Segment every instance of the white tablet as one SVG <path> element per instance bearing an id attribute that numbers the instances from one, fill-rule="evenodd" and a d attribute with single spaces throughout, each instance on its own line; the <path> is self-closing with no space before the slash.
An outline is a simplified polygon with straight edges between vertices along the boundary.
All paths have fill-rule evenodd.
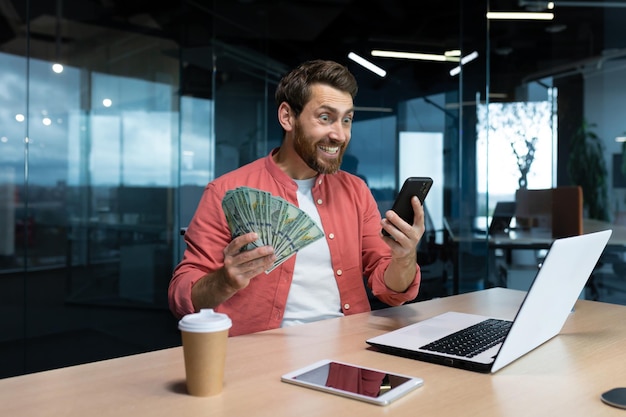
<path id="1" fill-rule="evenodd" d="M 330 393 L 379 405 L 386 405 L 415 389 L 423 385 L 423 379 L 415 377 L 388 372 L 380 370 L 326 359 L 281 376 L 282 381 Z"/>

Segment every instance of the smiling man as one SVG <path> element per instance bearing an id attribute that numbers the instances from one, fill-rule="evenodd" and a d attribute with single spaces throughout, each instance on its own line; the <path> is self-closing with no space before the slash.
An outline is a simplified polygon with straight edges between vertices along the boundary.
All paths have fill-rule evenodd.
<path id="1" fill-rule="evenodd" d="M 424 232 L 424 211 L 418 199 L 413 198 L 414 224 L 407 224 L 392 211 L 388 211 L 382 220 L 373 196 L 363 180 L 340 169 L 342 158 L 350 141 L 357 84 L 353 76 L 344 66 L 332 61 L 315 60 L 303 63 L 280 80 L 275 96 L 278 107 L 278 120 L 283 130 L 283 143 L 267 156 L 222 176 L 208 184 L 185 235 L 186 249 L 182 260 L 175 270 L 169 288 L 169 303 L 173 314 L 178 317 L 209 307 L 229 315 L 232 320 L 231 336 L 362 312 L 370 310 L 363 276 L 375 297 L 390 305 L 399 305 L 417 297 L 421 273 L 416 262 L 416 247 Z M 324 233 L 324 237 L 301 249 L 297 254 L 266 274 L 277 257 L 270 245 L 242 251 L 244 247 L 258 239 L 257 233 L 244 234 L 233 239 L 221 205 L 222 199 L 227 191 L 244 185 L 270 192 L 296 205 L 310 216 Z M 391 237 L 382 236 L 381 227 L 389 232 Z"/>

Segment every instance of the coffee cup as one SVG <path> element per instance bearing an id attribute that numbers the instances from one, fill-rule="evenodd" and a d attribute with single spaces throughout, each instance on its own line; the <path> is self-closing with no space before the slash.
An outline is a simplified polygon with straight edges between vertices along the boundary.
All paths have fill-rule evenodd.
<path id="1" fill-rule="evenodd" d="M 218 394 L 222 391 L 228 334 L 228 330 L 232 326 L 232 322 L 226 314 L 218 313 L 211 309 L 201 309 L 200 312 L 186 315 L 179 321 L 178 327 L 181 332 L 185 367 L 187 390 L 189 394 L 196 396 L 209 396 Z"/>

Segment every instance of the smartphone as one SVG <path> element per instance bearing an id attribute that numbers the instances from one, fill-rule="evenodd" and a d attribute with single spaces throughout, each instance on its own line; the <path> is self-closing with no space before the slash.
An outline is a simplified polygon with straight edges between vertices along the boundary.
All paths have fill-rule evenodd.
<path id="1" fill-rule="evenodd" d="M 621 387 L 619 388 L 615 388 L 605 392 L 601 394 L 601 400 L 605 403 L 618 408 L 626 409 L 626 387 Z"/>
<path id="2" fill-rule="evenodd" d="M 294 384 L 382 406 L 387 405 L 411 391 L 423 385 L 423 379 L 416 377 L 408 376 L 336 361 L 325 359 L 281 376 L 283 382 Z"/>
<path id="3" fill-rule="evenodd" d="M 414 213 L 411 203 L 411 199 L 413 196 L 417 196 L 423 205 L 424 201 L 433 184 L 432 178 L 428 177 L 408 177 L 405 181 L 391 208 L 405 221 L 410 224 L 413 224 Z M 386 236 L 391 236 L 383 228 L 382 233 Z"/>

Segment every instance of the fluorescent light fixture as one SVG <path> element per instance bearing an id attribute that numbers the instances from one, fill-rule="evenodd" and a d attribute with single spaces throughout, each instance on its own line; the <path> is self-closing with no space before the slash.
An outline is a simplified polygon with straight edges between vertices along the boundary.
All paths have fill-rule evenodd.
<path id="1" fill-rule="evenodd" d="M 619 136 L 615 138 L 616 143 L 617 142 L 621 142 L 620 143 L 626 142 L 626 136 Z"/>
<path id="2" fill-rule="evenodd" d="M 461 69 L 461 66 L 466 64 L 470 62 L 478 57 L 478 53 L 477 51 L 473 51 L 473 52 L 460 59 L 460 65 L 450 70 L 450 76 L 455 76 L 459 74 Z"/>
<path id="3" fill-rule="evenodd" d="M 486 15 L 487 19 L 494 20 L 554 20 L 554 13 L 532 12 L 488 12 Z"/>
<path id="4" fill-rule="evenodd" d="M 384 78 L 386 75 L 386 71 L 374 64 L 358 55 L 353 52 L 348 53 L 348 58 L 367 69 L 373 72 L 379 76 Z"/>
<path id="5" fill-rule="evenodd" d="M 444 56 L 449 57 L 457 57 L 461 56 L 461 50 L 457 50 L 459 49 L 455 50 L 449 50 L 444 52 Z"/>
<path id="6" fill-rule="evenodd" d="M 529 12 L 541 12 L 545 10 L 551 10 L 555 8 L 555 5 L 553 1 L 539 0 L 518 0 L 518 6 L 523 8 Z"/>
<path id="7" fill-rule="evenodd" d="M 462 58 L 461 59 L 460 64 L 463 65 L 469 62 L 470 62 L 478 57 L 478 53 L 477 51 L 473 51 L 473 52 L 469 54 Z"/>
<path id="8" fill-rule="evenodd" d="M 417 53 L 407 52 L 393 51 L 375 50 L 371 50 L 371 56 L 390 58 L 410 59 L 415 60 L 422 60 L 444 62 L 459 62 L 459 58 L 457 57 L 443 55 L 431 54 Z"/>

